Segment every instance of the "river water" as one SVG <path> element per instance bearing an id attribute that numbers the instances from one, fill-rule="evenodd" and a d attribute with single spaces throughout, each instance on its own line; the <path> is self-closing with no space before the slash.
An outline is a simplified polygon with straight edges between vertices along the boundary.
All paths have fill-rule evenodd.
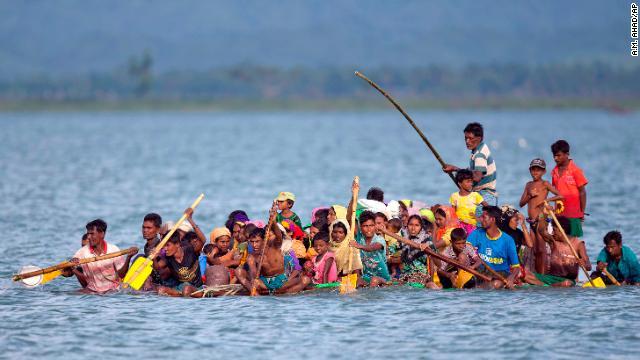
<path id="1" fill-rule="evenodd" d="M 574 358 L 637 358 L 640 347 L 640 288 L 574 289 L 532 289 L 513 291 L 432 291 L 404 288 L 362 290 L 344 297 L 329 291 L 295 296 L 248 298 L 235 297 L 195 300 L 122 293 L 105 296 L 79 295 L 76 279 L 59 279 L 34 290 L 11 283 L 10 276 L 25 264 L 48 266 L 71 256 L 79 246 L 85 223 L 99 216 L 108 222 L 107 240 L 123 248 L 142 244 L 139 228 L 144 214 L 153 211 L 174 222 L 201 191 L 207 195 L 193 217 L 207 231 L 222 224 L 230 210 L 245 209 L 252 218 L 265 218 L 271 201 L 279 191 L 292 191 L 298 196 L 294 209 L 307 222 L 312 208 L 348 201 L 352 177 L 359 174 L 363 193 L 371 186 L 383 187 L 387 199 L 409 198 L 430 203 L 445 203 L 455 187 L 404 119 L 395 111 L 364 112 L 268 112 L 4 113 L 0 114 L 0 228 L 3 232 L 0 250 L 0 358 L 172 357 L 361 358 Z M 550 169 L 553 163 L 549 145 L 562 137 L 571 143 L 573 157 L 589 178 L 587 218 L 584 225 L 588 253 L 595 262 L 606 231 L 620 229 L 625 243 L 640 252 L 638 209 L 640 113 L 620 115 L 594 111 L 454 112 L 414 112 L 413 117 L 447 162 L 465 166 L 470 155 L 464 146 L 462 130 L 467 121 L 481 122 L 497 163 L 500 203 L 516 204 L 528 177 L 528 164 L 533 157 L 544 157 Z"/>

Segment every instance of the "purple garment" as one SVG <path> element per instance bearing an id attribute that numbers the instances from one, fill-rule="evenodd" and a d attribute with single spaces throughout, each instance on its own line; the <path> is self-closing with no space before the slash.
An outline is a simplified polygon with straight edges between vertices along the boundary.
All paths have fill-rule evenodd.
<path id="1" fill-rule="evenodd" d="M 288 276 L 292 271 L 298 271 L 302 270 L 302 268 L 293 250 L 291 250 L 285 255 L 284 256 L 284 262 L 285 272 Z"/>

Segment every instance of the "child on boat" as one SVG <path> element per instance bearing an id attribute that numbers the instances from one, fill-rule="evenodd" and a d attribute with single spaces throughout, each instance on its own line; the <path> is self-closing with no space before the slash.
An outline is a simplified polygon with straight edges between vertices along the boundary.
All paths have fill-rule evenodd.
<path id="1" fill-rule="evenodd" d="M 389 236 L 385 236 L 385 240 L 387 244 L 387 262 L 389 269 L 390 274 L 392 278 L 399 278 L 401 274 L 402 268 L 401 247 L 397 240 Z M 400 219 L 396 218 L 393 218 L 388 221 L 386 229 L 391 232 L 401 236 L 400 231 L 402 227 L 402 223 Z"/>
<path id="2" fill-rule="evenodd" d="M 313 283 L 316 284 L 330 283 L 337 281 L 337 270 L 335 262 L 335 254 L 331 251 L 329 251 L 329 234 L 326 232 L 320 232 L 314 237 L 313 244 L 317 255 L 312 258 L 310 262 L 313 264 L 313 274 L 314 272 Z"/>
<path id="3" fill-rule="evenodd" d="M 587 200 L 586 186 L 588 182 L 583 172 L 574 162 L 570 157 L 570 145 L 564 140 L 557 140 L 551 147 L 556 166 L 552 171 L 552 183 L 564 198 L 564 208 L 560 215 L 567 217 L 571 224 L 571 230 L 570 235 L 578 237 L 583 237 L 582 226 Z"/>
<path id="4" fill-rule="evenodd" d="M 286 219 L 293 221 L 299 228 L 302 228 L 301 220 L 297 214 L 291 210 L 294 205 L 296 199 L 294 194 L 289 192 L 280 192 L 275 200 L 280 211 L 277 215 L 276 220 L 279 223 Z"/>
<path id="5" fill-rule="evenodd" d="M 586 250 L 585 243 L 576 237 L 568 235 L 568 238 L 580 258 L 576 259 L 570 247 L 566 242 L 561 232 L 554 223 L 554 229 L 553 234 L 545 233 L 544 235 L 551 243 L 550 265 L 548 274 L 533 273 L 525 275 L 525 281 L 530 284 L 542 286 L 547 285 L 557 287 L 570 287 L 575 285 L 579 274 L 579 265 L 586 267 L 587 271 L 591 270 L 591 264 Z M 569 235 L 570 227 L 570 220 L 560 215 L 557 219 L 565 233 Z"/>
<path id="6" fill-rule="evenodd" d="M 262 228 L 256 228 L 250 235 L 249 240 L 254 250 L 247 258 L 248 271 L 239 267 L 236 271 L 236 275 L 240 283 L 250 292 L 254 286 L 259 293 L 279 294 L 286 293 L 295 293 L 301 291 L 309 284 L 310 280 L 303 276 L 288 277 L 286 273 L 285 262 L 285 257 L 282 252 L 282 234 L 275 219 L 276 215 L 276 205 L 275 201 L 270 213 L 270 223 L 273 224 L 270 230 L 273 232 L 273 236 L 265 240 L 266 231 Z M 262 268 L 258 271 L 262 251 L 264 251 L 264 256 L 262 260 Z M 262 250 L 263 245 L 266 247 Z"/>
<path id="7" fill-rule="evenodd" d="M 592 278 L 599 276 L 602 277 L 606 284 L 612 284 L 607 276 L 603 275 L 603 271 L 607 271 L 611 275 L 620 283 L 626 285 L 640 285 L 640 266 L 636 254 L 628 247 L 622 244 L 622 236 L 620 232 L 616 231 L 610 231 L 604 236 L 603 241 L 605 246 L 598 255 L 596 270 L 591 275 Z"/>
<path id="8" fill-rule="evenodd" d="M 477 227 L 476 211 L 477 206 L 481 205 L 485 206 L 488 205 L 483 199 L 481 195 L 477 192 L 473 191 L 473 173 L 467 169 L 461 169 L 456 174 L 455 179 L 460 191 L 452 193 L 449 199 L 450 204 L 452 205 L 460 222 L 460 226 L 469 234 Z"/>
<path id="9" fill-rule="evenodd" d="M 481 263 L 475 250 L 472 245 L 467 242 L 467 234 L 465 230 L 461 228 L 456 228 L 451 233 L 451 245 L 445 248 L 441 255 L 443 255 L 457 261 L 459 263 L 467 266 L 473 269 L 477 268 Z M 438 259 L 434 259 L 435 264 L 440 264 L 437 270 L 443 288 L 450 288 L 455 287 L 460 273 L 456 267 Z M 472 278 L 465 282 L 460 281 L 459 286 L 463 288 L 473 288 L 476 284 L 475 279 Z"/>
<path id="10" fill-rule="evenodd" d="M 358 278 L 358 286 L 368 286 L 375 287 L 384 284 L 391 279 L 386 262 L 386 244 L 384 239 L 376 234 L 375 215 L 370 211 L 366 210 L 361 213 L 359 218 L 360 230 L 357 235 L 356 239 L 351 241 L 350 245 L 360 251 L 363 266 L 362 277 Z"/>
<path id="11" fill-rule="evenodd" d="M 339 275 L 347 275 L 355 271 L 358 271 L 362 269 L 362 264 L 359 251 L 355 250 L 349 246 L 351 240 L 350 227 L 346 220 L 342 219 L 337 219 L 329 226 L 329 243 L 330 249 L 335 255 L 335 259 L 337 270 Z"/>
<path id="12" fill-rule="evenodd" d="M 519 203 L 520 207 L 527 206 L 528 216 L 527 220 L 530 224 L 535 234 L 535 245 L 534 250 L 536 262 L 536 272 L 540 273 L 544 273 L 548 262 L 546 244 L 543 240 L 542 232 L 546 231 L 547 222 L 545 221 L 546 217 L 543 213 L 544 201 L 555 201 L 562 200 L 563 196 L 559 194 L 558 190 L 550 183 L 542 179 L 546 171 L 546 164 L 544 160 L 538 158 L 532 160 L 530 164 L 529 169 L 532 179 L 526 184 Z M 547 199 L 549 191 L 556 196 Z"/>

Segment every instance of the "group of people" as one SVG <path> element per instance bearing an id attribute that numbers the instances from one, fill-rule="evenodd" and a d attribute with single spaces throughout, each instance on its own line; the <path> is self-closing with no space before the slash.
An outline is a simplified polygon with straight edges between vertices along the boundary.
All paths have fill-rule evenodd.
<path id="1" fill-rule="evenodd" d="M 246 212 L 237 210 L 230 213 L 224 226 L 214 228 L 207 237 L 193 219 L 193 208 L 186 209 L 186 219 L 160 248 L 161 241 L 175 226 L 154 213 L 147 214 L 142 221 L 143 253 L 148 258 L 154 250 L 153 270 L 142 289 L 166 295 L 198 297 L 216 293 L 202 290 L 235 287 L 238 293 L 284 294 L 337 285 L 342 277 L 357 274 L 357 287 L 371 287 L 404 284 L 429 288 L 512 288 L 524 284 L 540 286 L 575 286 L 581 267 L 591 272 L 592 268 L 583 239 L 582 226 L 587 202 L 586 177 L 570 157 L 570 144 L 560 139 L 550 146 L 556 165 L 551 172 L 551 182 L 544 180 L 547 164 L 542 158 L 533 159 L 528 167 L 532 178 L 524 187 L 519 206 L 526 209 L 526 215 L 511 206 L 498 206 L 496 163 L 484 138 L 483 126 L 472 122 L 464 128 L 465 143 L 471 154 L 469 167 L 461 168 L 447 164 L 443 168 L 454 180 L 459 190 L 451 194 L 448 204 L 428 205 L 419 201 L 403 200 L 386 201 L 383 190 L 376 187 L 370 188 L 364 199 L 357 199 L 359 182 L 352 183 L 352 199 L 348 205 L 332 205 L 313 209 L 310 224 L 304 225 L 293 209 L 297 197 L 289 192 L 280 192 L 275 199 L 267 221 L 251 220 Z M 592 278 L 601 277 L 605 283 L 640 284 L 640 266 L 634 251 L 623 245 L 621 232 L 611 230 L 603 238 L 604 246 L 598 257 Z M 85 264 L 66 270 L 63 275 L 76 277 L 87 291 L 104 292 L 118 289 L 139 249 L 135 248 L 126 256 Z M 82 246 L 72 260 L 115 252 L 118 248 L 105 240 L 107 224 L 98 218 L 87 224 Z M 474 271 L 488 276 L 473 276 Z M 429 256 L 435 252 L 443 256 Z"/>

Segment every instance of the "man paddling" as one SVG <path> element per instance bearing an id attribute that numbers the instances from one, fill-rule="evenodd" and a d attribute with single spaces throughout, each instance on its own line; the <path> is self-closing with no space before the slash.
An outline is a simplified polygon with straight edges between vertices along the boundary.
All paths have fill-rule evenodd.
<path id="1" fill-rule="evenodd" d="M 138 248 L 134 247 L 125 259 L 121 256 L 115 258 L 98 261 L 81 265 L 82 273 L 74 272 L 71 268 L 62 272 L 62 276 L 69 277 L 75 275 L 82 284 L 86 284 L 85 290 L 97 293 L 103 293 L 119 289 L 121 280 L 126 274 L 128 270 L 131 257 L 138 252 Z M 120 251 L 117 246 L 109 243 L 105 240 L 105 236 L 107 228 L 107 223 L 101 219 L 97 219 L 90 222 L 86 225 L 87 234 L 89 243 L 85 246 L 78 250 L 70 261 L 78 263 L 79 259 L 89 258 Z"/>
<path id="2" fill-rule="evenodd" d="M 498 202 L 498 194 L 496 190 L 496 165 L 488 146 L 484 141 L 483 126 L 478 123 L 469 123 L 464 129 L 464 136 L 467 149 L 471 150 L 470 164 L 468 169 L 473 172 L 473 191 L 478 192 L 489 205 L 497 206 Z M 443 167 L 444 172 L 449 173 L 460 170 L 460 168 L 446 163 Z M 477 207 L 476 216 L 481 216 L 481 207 Z"/>

